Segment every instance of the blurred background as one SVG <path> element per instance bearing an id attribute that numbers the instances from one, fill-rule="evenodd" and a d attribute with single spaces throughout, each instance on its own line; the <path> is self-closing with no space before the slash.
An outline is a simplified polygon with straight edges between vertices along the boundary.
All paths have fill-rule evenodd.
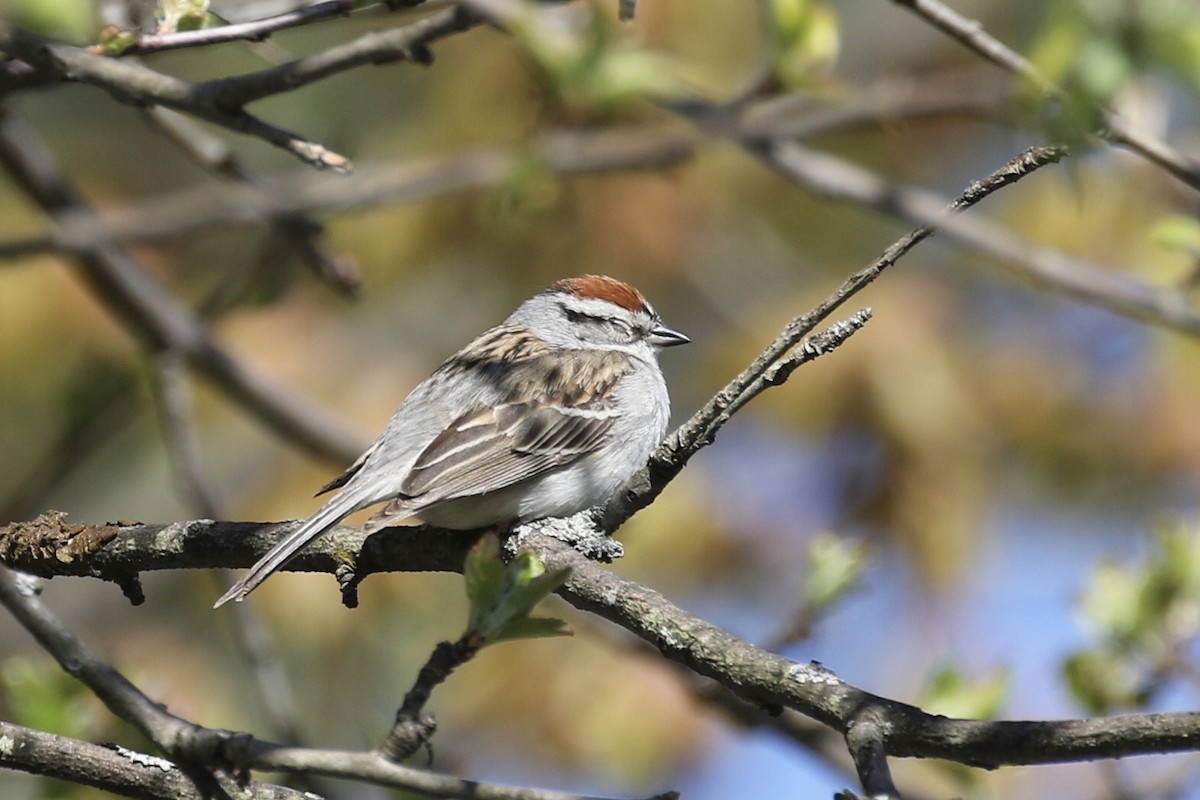
<path id="1" fill-rule="evenodd" d="M 612 567 L 753 642 L 777 642 L 801 614 L 813 575 L 841 557 L 848 589 L 783 651 L 799 661 L 818 660 L 858 687 L 947 714 L 1039 719 L 1138 709 L 1195 708 L 1195 641 L 1200 615 L 1196 505 L 1200 474 L 1200 349 L 1194 339 L 1026 286 L 981 255 L 932 239 L 851 302 L 873 307 L 874 320 L 847 344 L 749 405 L 656 501 L 619 531 L 628 555 Z M 215 339 L 248 365 L 333 411 L 365 444 L 375 437 L 410 388 L 459 347 L 553 279 L 591 271 L 634 282 L 693 345 L 663 354 L 678 425 L 751 360 L 789 320 L 812 307 L 912 226 L 856 207 L 814 199 L 729 142 L 712 141 L 672 168 L 563 178 L 534 169 L 495 188 L 322 216 L 325 248 L 359 272 L 356 300 L 318 280 L 270 227 L 246 221 L 129 248 L 175 296 L 207 317 Z M 951 197 L 1029 146 L 1071 137 L 1078 154 L 989 199 L 979 211 L 1022 237 L 1159 286 L 1188 286 L 1197 264 L 1196 194 L 1138 158 L 1082 138 L 1068 108 L 1052 116 L 1022 102 L 1023 88 L 895 3 L 640 0 L 635 23 L 620 26 L 610 2 L 593 4 L 604 31 L 669 59 L 681 81 L 707 98 L 729 99 L 770 65 L 785 88 L 819 111 L 867 110 L 809 143 L 894 179 Z M 435 693 L 435 767 L 469 777 L 611 795 L 643 795 L 675 787 L 688 799 L 826 797 L 855 780 L 784 735 L 734 724 L 671 665 L 640 650 L 622 630 L 549 599 L 543 612 L 569 619 L 576 636 L 491 647 Z M 164 366 L 94 294 L 69 257 L 41 255 L 0 262 L 0 524 L 57 508 L 77 521 L 174 521 L 207 515 L 180 477 L 155 399 Z M 678 120 L 642 101 L 605 109 L 574 107 L 511 38 L 485 26 L 437 44 L 431 68 L 402 64 L 357 69 L 254 105 L 252 111 L 353 157 L 359 175 L 392 163 L 493 145 L 518 149 L 534 134 L 563 127 Z M 373 747 L 434 644 L 459 636 L 467 611 L 460 575 L 373 575 L 356 611 L 343 609 L 330 576 L 275 576 L 249 602 L 278 649 L 304 741 L 334 747 Z M 1199 148 L 1200 11 L 1184 0 L 1072 0 L 953 3 L 1061 82 L 1116 105 L 1140 128 L 1190 153 Z M 108 583 L 60 578 L 44 594 L 80 635 L 170 710 L 206 725 L 273 734 L 227 609 L 211 611 L 220 576 L 193 571 L 144 575 L 148 602 L 135 609 Z M 3 113 L 24 120 L 92 205 L 110 212 L 225 179 L 195 164 L 136 109 L 85 85 L 6 95 Z M 283 440 L 204 378 L 184 375 L 210 511 L 233 520 L 305 517 L 318 506 L 311 493 L 346 466 Z M 921 761 L 894 764 L 901 787 L 923 797 L 1200 797 L 1200 762 L 1190 755 L 980 773 Z M 95 741 L 139 742 L 58 669 L 9 618 L 0 618 L 0 716 Z M 193 80 L 247 72 L 406 21 L 379 8 L 277 34 L 264 45 L 232 44 L 146 56 L 148 66 Z M 110 7 L 42 0 L 0 0 L 4 18 L 79 44 L 95 41 Z M 6 175 L 0 179 L 0 241 L 45 231 L 45 216 Z M 264 143 L 208 127 L 249 171 L 269 176 L 310 169 Z M 0 772 L 3 797 L 94 796 L 40 779 Z M 780 38 L 787 13 L 809 14 L 802 43 Z M 336 797 L 392 797 L 383 790 L 338 786 Z M 910 110 L 934 94 L 951 98 L 934 114 Z M 255 4 L 212 5 L 241 20 Z"/>

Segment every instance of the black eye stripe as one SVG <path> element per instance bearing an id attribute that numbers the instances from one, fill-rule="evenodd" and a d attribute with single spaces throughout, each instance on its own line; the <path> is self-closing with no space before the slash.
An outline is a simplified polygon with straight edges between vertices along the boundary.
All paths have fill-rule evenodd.
<path id="1" fill-rule="evenodd" d="M 597 322 L 604 321 L 601 317 L 589 314 L 563 306 L 562 307 L 567 319 L 572 322 L 582 322 L 586 321 Z"/>

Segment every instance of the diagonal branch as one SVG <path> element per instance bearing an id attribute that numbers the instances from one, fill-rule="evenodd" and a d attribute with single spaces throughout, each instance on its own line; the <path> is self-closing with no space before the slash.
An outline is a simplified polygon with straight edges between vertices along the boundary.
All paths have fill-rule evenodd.
<path id="1" fill-rule="evenodd" d="M 983 721 L 946 718 L 858 689 L 818 663 L 801 663 L 758 647 L 678 607 L 653 590 L 610 572 L 557 540 L 533 532 L 526 540 L 550 570 L 572 569 L 571 577 L 559 592 L 571 604 L 613 622 L 654 646 L 667 658 L 723 685 L 744 701 L 767 708 L 789 708 L 817 720 L 844 735 L 859 725 L 874 724 L 862 743 L 878 742 L 886 756 L 940 758 L 978 767 L 1059 763 L 1157 753 L 1188 752 L 1200 749 L 1200 712 L 1136 714 L 1102 718 L 1054 721 Z M 37 563 L 56 574 L 105 574 L 108 569 L 248 566 L 275 542 L 278 526 L 199 521 L 163 526 L 131 526 L 110 530 L 105 544 L 73 551 L 66 563 L 46 558 Z M 469 532 L 441 532 L 427 528 L 386 530 L 365 538 L 360 529 L 341 527 L 300 553 L 292 568 L 334 572 L 349 552 L 356 552 L 370 571 L 459 570 L 475 536 Z M 178 728 L 189 752 L 206 745 L 245 769 L 302 769 L 336 775 L 321 765 L 334 763 L 307 750 L 232 739 L 174 718 L 164 724 Z M 370 760 L 370 754 L 344 753 L 349 769 L 373 775 L 396 766 Z M 0 555 L 13 564 L 4 542 L 20 536 L 22 523 L 0 531 Z M 14 590 L 0 580 L 0 602 L 8 604 Z M 78 539 L 99 533 L 99 529 L 78 525 Z M 161 708 L 143 709 L 148 714 L 165 715 Z"/>
<path id="2" fill-rule="evenodd" d="M 198 89 L 222 107 L 238 107 L 263 98 L 300 88 L 320 80 L 363 65 L 376 65 L 405 60 L 427 65 L 433 59 L 428 47 L 435 42 L 479 25 L 481 20 L 461 7 L 453 4 L 447 8 L 434 12 L 414 22 L 387 31 L 375 31 L 315 54 L 281 65 L 242 75 L 214 80 L 198 85 Z"/>
<path id="3" fill-rule="evenodd" d="M 223 771 L 226 767 L 327 775 L 389 786 L 436 798 L 469 798 L 473 800 L 604 800 L 568 793 L 474 782 L 395 764 L 377 753 L 291 747 L 258 740 L 248 735 L 205 728 L 173 715 L 152 700 L 75 636 L 39 598 L 33 580 L 0 566 L 0 602 L 65 670 L 85 684 L 116 715 L 132 725 L 170 757 L 193 768 L 187 771 L 192 780 L 217 779 L 206 774 L 211 770 Z M 4 748 L 0 748 L 0 763 L 3 763 Z M 656 796 L 664 800 L 674 793 Z"/>
<path id="4" fill-rule="evenodd" d="M 115 745 L 105 746 L 28 728 L 0 720 L 0 768 L 49 777 L 127 797 L 156 800 L 210 800 L 214 797 L 252 797 L 256 800 L 313 800 L 313 794 L 284 787 L 257 782 L 242 786 L 231 776 L 223 776 L 214 778 L 223 794 L 216 794 L 197 785 L 195 781 L 170 761 Z"/>
<path id="5" fill-rule="evenodd" d="M 315 167 L 347 173 L 351 168 L 350 160 L 318 143 L 264 121 L 246 112 L 239 106 L 223 105 L 197 84 L 152 70 L 133 61 L 124 61 L 97 55 L 85 49 L 52 40 L 24 30 L 0 19 L 0 50 L 26 62 L 36 69 L 65 81 L 77 81 L 103 88 L 119 101 L 142 105 L 161 105 L 191 114 L 228 129 L 262 139 L 295 155 Z"/>
<path id="6" fill-rule="evenodd" d="M 245 111 L 245 104 L 294 89 L 356 67 L 405 60 L 428 65 L 433 57 L 427 48 L 434 42 L 480 24 L 474 16 L 454 5 L 388 31 L 377 31 L 319 53 L 285 64 L 242 75 L 196 83 L 155 71 L 135 61 L 107 57 L 92 51 L 49 39 L 0 20 L 0 49 L 16 59 L 5 64 L 0 79 L 0 93 L 64 81 L 77 81 L 103 88 L 119 101 L 175 109 L 236 132 L 259 138 L 287 151 L 316 167 L 346 173 L 353 167 L 349 159 L 319 143 L 269 123 Z M 194 33 L 195 44 L 210 44 L 221 30 L 246 38 L 247 34 L 264 35 L 274 29 L 345 11 L 346 2 L 325 3 L 317 10 L 303 10 L 278 18 Z M 157 49 L 177 44 L 187 34 L 173 34 L 157 44 Z M 145 46 L 156 50 L 154 37 L 145 38 Z"/>
<path id="7" fill-rule="evenodd" d="M 627 482 L 605 509 L 605 527 L 611 530 L 650 503 L 683 468 L 694 454 L 712 442 L 719 430 L 737 410 L 770 385 L 767 375 L 790 351 L 844 303 L 867 286 L 919 243 L 933 234 L 933 227 L 923 227 L 912 231 L 890 246 L 872 264 L 851 276 L 824 301 L 811 311 L 792 320 L 772 343 L 741 373 L 734 378 L 664 442 L 652 456 L 647 466 Z M 1012 184 L 1041 167 L 1058 161 L 1065 153 L 1061 148 L 1032 148 L 985 178 L 970 185 L 949 207 L 950 212 L 959 212 L 976 204 L 994 192 Z M 941 206 L 938 219 L 947 218 Z"/>
<path id="8" fill-rule="evenodd" d="M 995 258 L 1014 275 L 1033 284 L 1137 320 L 1152 322 L 1195 336 L 1200 334 L 1200 312 L 1183 292 L 1173 289 L 1161 289 L 1048 248 L 1028 243 L 989 221 L 947 215 L 945 199 L 926 191 L 896 186 L 850 163 L 790 141 L 754 149 L 757 155 L 791 180 L 821 196 L 865 206 L 932 229 L 940 235 Z"/>
<path id="9" fill-rule="evenodd" d="M 324 226 L 309 214 L 297 213 L 274 217 L 270 222 L 274 239 L 284 242 L 320 280 L 343 295 L 357 297 L 362 279 L 353 258 L 344 254 L 329 254 L 323 242 Z M 239 183 L 248 184 L 262 184 L 262 179 L 244 166 L 227 143 L 219 137 L 210 133 L 185 115 L 162 107 L 153 107 L 146 110 L 145 116 L 151 126 L 182 149 L 191 159 L 205 168 Z M 208 308 L 216 304 L 210 300 Z"/>
<path id="10" fill-rule="evenodd" d="M 358 3 L 354 0 L 326 0 L 265 18 L 187 31 L 178 31 L 162 34 L 143 34 L 138 36 L 135 41 L 115 54 L 120 56 L 141 55 L 165 51 L 237 41 L 261 42 L 275 32 L 335 17 L 348 15 Z M 99 54 L 103 53 L 103 45 L 92 49 Z"/>
<path id="11" fill-rule="evenodd" d="M 938 0 L 891 0 L 896 4 L 908 9 L 965 46 L 997 66 L 1030 82 L 1048 98 L 1065 98 L 1068 93 L 1040 72 L 1034 64 L 986 32 L 980 22 L 962 16 Z M 1200 190 L 1200 163 L 1184 155 L 1164 142 L 1134 129 L 1118 114 L 1107 108 L 1095 106 L 1100 113 L 1106 128 L 1099 135 L 1113 143 L 1124 146 L 1167 172 L 1190 187 Z"/>
<path id="12" fill-rule="evenodd" d="M 171 349 L 181 354 L 190 364 L 277 432 L 315 453 L 334 460 L 349 461 L 362 451 L 362 443 L 335 418 L 292 389 L 286 388 L 243 364 L 220 346 L 211 337 L 205 325 L 124 249 L 112 244 L 93 244 L 74 251 L 80 268 L 92 288 L 124 326 L 152 347 Z M 93 213 L 28 127 L 12 114 L 0 116 L 0 163 L 28 195 L 52 216 L 69 215 L 86 218 Z"/>

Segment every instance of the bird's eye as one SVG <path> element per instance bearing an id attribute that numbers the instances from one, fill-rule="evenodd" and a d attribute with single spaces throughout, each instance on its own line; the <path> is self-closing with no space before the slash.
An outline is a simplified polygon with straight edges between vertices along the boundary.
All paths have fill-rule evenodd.
<path id="1" fill-rule="evenodd" d="M 609 326 L 618 333 L 626 337 L 632 337 L 633 333 L 631 326 L 623 320 L 612 318 L 608 318 L 606 321 Z"/>

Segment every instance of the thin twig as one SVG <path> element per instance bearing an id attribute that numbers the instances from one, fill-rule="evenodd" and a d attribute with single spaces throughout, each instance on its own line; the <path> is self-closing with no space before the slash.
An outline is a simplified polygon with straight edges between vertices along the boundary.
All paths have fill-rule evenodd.
<path id="1" fill-rule="evenodd" d="M 224 518 L 227 514 L 209 475 L 203 467 L 182 355 L 168 349 L 155 357 L 155 392 L 164 439 L 176 479 L 188 504 L 198 513 L 212 519 Z M 240 653 L 247 663 L 272 732 L 283 743 L 294 746 L 303 745 L 295 695 L 284 671 L 271 635 L 256 609 L 246 604 L 239 604 L 232 616 L 234 639 Z M 229 569 L 213 572 L 223 591 L 233 585 L 235 579 Z M 306 788 L 330 796 L 326 788 L 305 784 Z"/>
<path id="2" fill-rule="evenodd" d="M 219 106 L 239 108 L 249 103 L 274 95 L 294 90 L 353 68 L 371 64 L 375 65 L 407 60 L 420 64 L 428 64 L 432 57 L 428 47 L 441 39 L 469 30 L 480 24 L 480 20 L 456 4 L 412 22 L 386 31 L 376 31 L 326 50 L 279 66 L 241 75 L 213 80 L 196 86 L 197 90 Z"/>
<path id="3" fill-rule="evenodd" d="M 79 81 L 105 89 L 118 100 L 141 105 L 157 104 L 183 111 L 228 129 L 262 139 L 295 155 L 315 167 L 345 173 L 353 169 L 349 159 L 319 143 L 264 121 L 248 113 L 239 105 L 224 105 L 200 89 L 197 84 L 152 70 L 133 61 L 123 61 L 96 55 L 85 49 L 55 41 L 21 29 L 0 19 L 0 49 L 27 62 L 35 68 L 66 80 Z"/>
<path id="4" fill-rule="evenodd" d="M 119 56 L 141 55 L 171 50 L 237 41 L 261 42 L 275 32 L 334 17 L 348 15 L 357 4 L 354 0 L 326 0 L 266 18 L 195 30 L 157 34 L 141 34 L 135 42 L 120 51 Z M 103 56 L 103 46 L 96 46 L 91 51 Z"/>
<path id="5" fill-rule="evenodd" d="M 74 469 L 99 447 L 133 423 L 146 410 L 137 391 L 139 383 L 132 371 L 105 369 L 98 374 L 94 366 L 79 371 L 72 379 L 72 386 L 85 388 L 86 393 L 67 391 L 78 399 L 69 405 L 64 425 L 40 456 L 29 465 L 14 466 L 9 470 L 10 474 L 24 471 L 15 487 L 0 505 L 0 519 L 7 520 L 27 519 L 45 508 L 45 497 Z"/>
<path id="6" fill-rule="evenodd" d="M 475 631 L 468 631 L 455 642 L 443 641 L 438 644 L 419 672 L 396 714 L 394 724 L 378 749 L 379 754 L 391 761 L 401 762 L 423 746 L 427 746 L 436 728 L 436 724 L 431 716 L 424 714 L 424 709 L 435 688 L 446 680 L 454 671 L 474 658 L 485 642 Z"/>
<path id="7" fill-rule="evenodd" d="M 179 489 L 194 512 L 202 516 L 215 519 L 225 517 L 216 488 L 202 464 L 199 445 L 195 433 L 189 393 L 186 383 L 185 360 L 176 350 L 167 350 L 158 354 L 154 361 L 154 388 L 163 438 Z"/>
<path id="8" fill-rule="evenodd" d="M 402 766 L 374 753 L 292 747 L 258 740 L 248 735 L 208 729 L 171 714 L 148 697 L 76 637 L 38 597 L 31 580 L 0 565 L 0 602 L 65 670 L 85 684 L 114 714 L 129 723 L 178 763 L 203 764 L 210 768 L 226 765 L 238 768 L 334 776 L 399 788 L 433 797 L 478 800 L 605 800 L 568 793 L 475 782 Z M 208 774 L 188 771 L 193 780 Z"/>
<path id="9" fill-rule="evenodd" d="M 900 800 L 900 795 L 892 779 L 887 760 L 887 754 L 884 744 L 884 735 L 877 720 L 873 719 L 871 715 L 861 715 L 846 732 L 845 739 L 866 797 L 872 800 Z"/>
<path id="10" fill-rule="evenodd" d="M 559 593 L 575 606 L 618 624 L 656 647 L 666 657 L 734 691 L 741 699 L 760 706 L 794 709 L 844 733 L 860 720 L 879 719 L 886 754 L 895 757 L 941 758 L 980 767 L 1058 763 L 1156 753 L 1195 751 L 1200 745 L 1200 712 L 1135 714 L 1093 719 L 1046 721 L 974 721 L 928 715 L 914 707 L 870 694 L 849 684 L 819 664 L 804 664 L 755 646 L 670 603 L 657 592 L 606 570 L 555 539 L 532 533 L 526 540 L 550 570 L 572 568 L 571 577 Z M 143 569 L 250 565 L 277 540 L 270 525 L 193 521 L 164 526 L 133 526 L 117 529 L 107 543 L 89 552 L 70 551 L 66 562 L 53 558 L 60 542 L 33 549 L 44 555 L 36 564 L 51 574 L 104 574 L 104 564 L 141 565 Z M 470 533 L 392 528 L 364 538 L 361 529 L 341 527 L 303 551 L 296 567 L 333 573 L 347 550 L 365 555 L 373 572 L 424 570 L 458 571 L 474 538 Z M 325 760 L 300 747 L 284 750 L 262 744 L 237 750 L 235 764 L 249 768 L 305 768 L 333 775 Z M 378 756 L 348 754 L 352 773 L 358 763 L 371 763 L 386 773 L 393 765 Z M 180 733 L 211 746 L 213 732 L 188 728 Z M 20 535 L 21 523 L 0 530 L 0 553 L 5 553 L 5 540 Z M 241 737 L 221 740 L 220 753 L 239 746 Z"/>
<path id="11" fill-rule="evenodd" d="M 1067 92 L 1044 75 L 1028 60 L 987 33 L 980 22 L 966 18 L 937 0 L 891 0 L 896 4 L 908 9 L 992 63 L 1031 82 L 1036 88 L 1050 98 L 1067 97 Z M 1110 109 L 1092 104 L 1102 116 L 1106 129 L 1098 134 L 1111 141 L 1126 147 L 1193 188 L 1200 189 L 1200 163 L 1184 155 L 1160 140 L 1132 129 L 1122 117 Z"/>
<path id="12" fill-rule="evenodd" d="M 174 763 L 163 758 L 134 751 L 118 745 L 98 745 L 72 738 L 28 728 L 0 720 L 0 768 L 49 777 L 83 786 L 89 786 L 120 796 L 161 800 L 211 800 L 215 797 L 234 798 L 253 798 L 257 800 L 313 800 L 313 794 L 280 786 L 256 782 L 242 785 L 232 776 L 214 775 L 212 780 L 220 785 L 221 793 L 207 791 Z"/>
<path id="13" fill-rule="evenodd" d="M 239 403 L 288 440 L 296 442 L 321 456 L 346 463 L 363 450 L 363 442 L 346 430 L 340 421 L 291 388 L 285 388 L 244 364 L 214 342 L 204 324 L 126 251 L 113 244 L 98 243 L 73 251 L 83 273 L 94 290 L 122 324 L 153 347 L 171 349 L 183 354 L 191 366 L 213 381 Z M 31 129 L 12 114 L 0 115 L 0 163 L 26 192 L 53 217 L 63 215 L 89 219 L 93 212 L 42 146 Z"/>
<path id="14" fill-rule="evenodd" d="M 323 241 L 324 226 L 309 214 L 298 213 L 278 216 L 270 220 L 274 237 L 281 239 L 322 282 L 344 295 L 356 297 L 361 286 L 361 280 L 356 263 L 349 255 L 328 253 Z M 146 109 L 145 116 L 151 125 L 179 147 L 194 161 L 207 169 L 241 183 L 261 185 L 263 180 L 242 165 L 230 146 L 222 139 L 212 134 L 183 114 L 158 106 Z"/>
<path id="15" fill-rule="evenodd" d="M 730 414 L 768 386 L 762 378 L 806 336 L 850 298 L 862 290 L 920 242 L 934 233 L 931 227 L 923 227 L 912 231 L 887 248 L 872 264 L 851 276 L 816 308 L 792 320 L 772 343 L 743 371 L 718 392 L 655 451 L 646 467 L 630 479 L 604 511 L 605 528 L 613 528 L 650 503 L 681 470 L 696 452 L 711 442 Z M 1032 148 L 982 180 L 972 183 L 949 207 L 956 212 L 974 205 L 992 193 L 1017 181 L 1046 164 L 1054 163 L 1064 154 L 1060 148 Z"/>

